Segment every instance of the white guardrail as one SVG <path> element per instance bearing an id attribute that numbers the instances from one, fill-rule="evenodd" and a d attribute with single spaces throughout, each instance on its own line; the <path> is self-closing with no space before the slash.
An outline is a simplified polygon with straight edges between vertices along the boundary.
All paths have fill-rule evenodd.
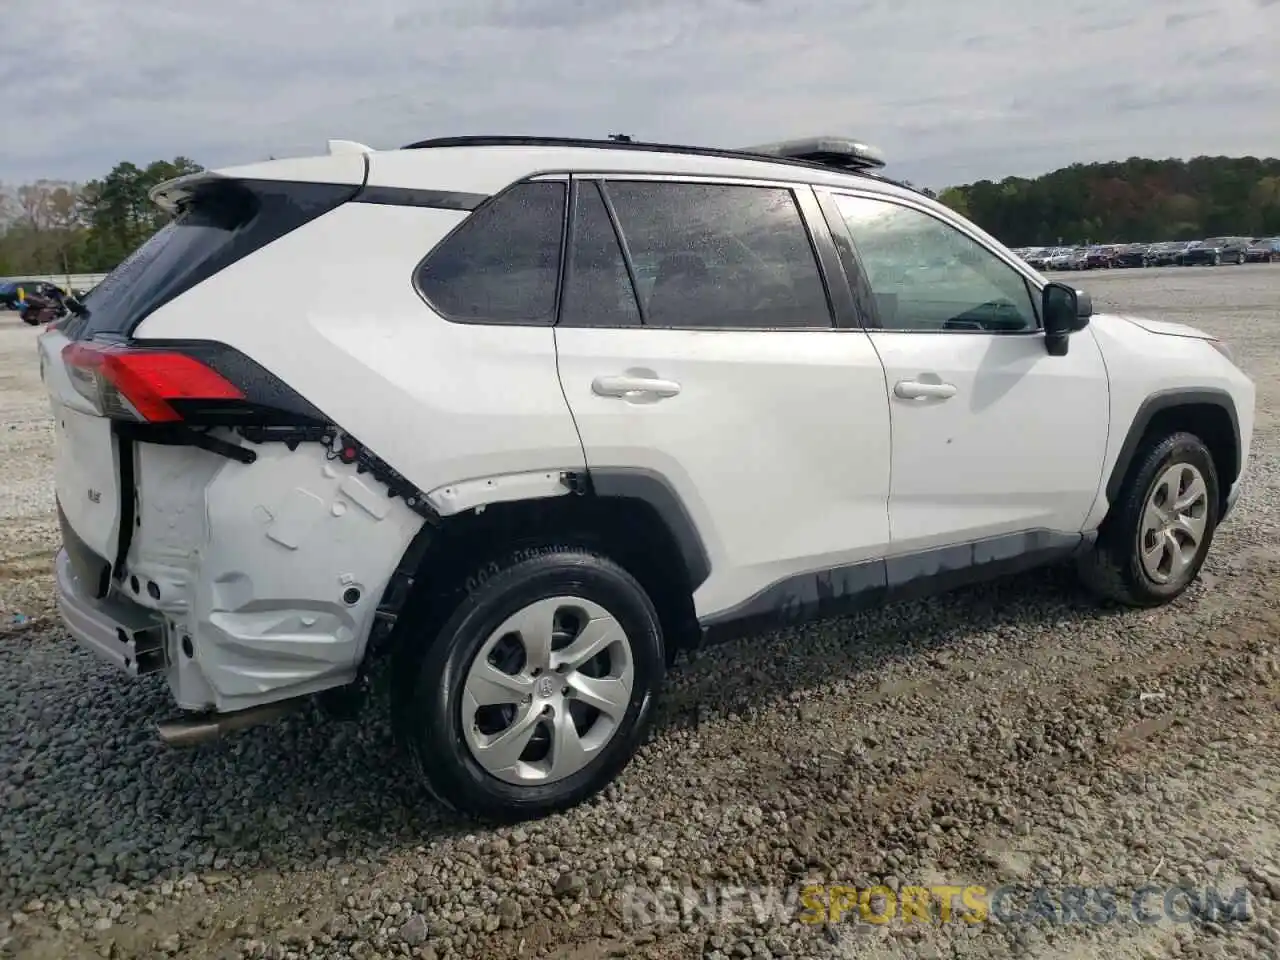
<path id="1" fill-rule="evenodd" d="M 0 277 L 0 285 L 12 282 L 48 282 L 64 288 L 69 287 L 76 290 L 86 291 L 94 287 L 106 277 L 104 272 L 94 274 L 60 274 L 38 275 L 23 275 L 8 277 Z"/>

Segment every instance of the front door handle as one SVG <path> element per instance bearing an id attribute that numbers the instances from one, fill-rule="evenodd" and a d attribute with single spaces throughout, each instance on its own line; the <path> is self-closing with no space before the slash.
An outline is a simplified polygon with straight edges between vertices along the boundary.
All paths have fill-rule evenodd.
<path id="1" fill-rule="evenodd" d="M 603 397 L 615 397 L 634 400 L 644 400 L 674 397 L 681 391 L 679 382 L 653 377 L 631 375 L 597 376 L 592 383 L 592 392 Z"/>
<path id="2" fill-rule="evenodd" d="M 896 382 L 894 390 L 895 396 L 904 399 L 919 399 L 923 398 L 936 399 L 948 399 L 956 395 L 957 389 L 953 384 L 938 382 L 927 382 L 915 380 L 904 380 Z"/>

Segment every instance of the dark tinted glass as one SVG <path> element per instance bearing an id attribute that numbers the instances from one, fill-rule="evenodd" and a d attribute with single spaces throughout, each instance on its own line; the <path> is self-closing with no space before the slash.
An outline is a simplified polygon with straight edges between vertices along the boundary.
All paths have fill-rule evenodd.
<path id="1" fill-rule="evenodd" d="M 182 275 L 198 267 L 231 241 L 234 231 L 200 210 L 195 210 L 164 226 L 132 253 L 98 285 L 93 309 L 87 321 L 85 335 L 96 333 L 127 333 L 136 318 L 148 310 L 149 301 L 161 300 L 166 289 L 180 285 Z"/>
<path id="2" fill-rule="evenodd" d="M 233 263 L 341 204 L 355 192 L 353 187 L 335 184 L 221 180 L 199 186 L 185 204 L 183 213 L 142 243 L 95 288 L 87 316 L 71 318 L 62 328 L 72 339 L 103 335 L 129 335 L 147 315 Z"/>
<path id="3" fill-rule="evenodd" d="M 592 181 L 579 184 L 572 233 L 570 260 L 560 314 L 560 325 L 612 327 L 640 325 L 641 319 L 635 294 L 617 238 L 597 184 Z"/>
<path id="4" fill-rule="evenodd" d="M 791 191 L 781 188 L 710 184 L 612 181 L 606 187 L 631 255 L 646 325 L 664 327 L 779 328 L 829 327 L 832 319 L 811 243 Z"/>
<path id="5" fill-rule="evenodd" d="M 564 213 L 566 184 L 547 181 L 518 185 L 478 210 L 424 262 L 417 275 L 420 288 L 432 305 L 451 320 L 485 323 L 551 324 L 554 320 Z"/>

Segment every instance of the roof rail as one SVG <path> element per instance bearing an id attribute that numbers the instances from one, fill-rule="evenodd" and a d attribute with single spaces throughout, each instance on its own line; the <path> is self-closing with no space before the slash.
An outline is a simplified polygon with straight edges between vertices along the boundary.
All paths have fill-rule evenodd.
<path id="1" fill-rule="evenodd" d="M 809 162 L 842 170 L 853 171 L 884 168 L 886 162 L 883 153 L 878 148 L 850 138 L 823 136 L 817 136 L 741 148 L 743 153 L 747 153 Z"/>
<path id="2" fill-rule="evenodd" d="M 743 149 L 733 149 L 647 142 L 631 140 L 508 135 L 486 135 L 433 138 L 405 145 L 402 149 L 503 146 L 560 147 L 658 152 L 738 159 L 748 159 L 823 168 L 841 172 L 876 176 L 871 171 L 886 164 L 877 148 L 845 138 L 814 138 L 798 141 L 790 141 Z"/>

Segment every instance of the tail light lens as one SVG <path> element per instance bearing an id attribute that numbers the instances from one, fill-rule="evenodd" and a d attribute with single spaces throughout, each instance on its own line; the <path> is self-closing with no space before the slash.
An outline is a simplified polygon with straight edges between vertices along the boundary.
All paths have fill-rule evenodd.
<path id="1" fill-rule="evenodd" d="M 63 348 L 62 357 L 75 389 L 91 403 L 101 415 L 114 419 L 153 423 L 172 423 L 184 420 L 182 407 L 193 403 L 200 405 L 244 402 L 247 398 L 239 388 L 198 359 L 180 352 L 74 342 Z"/>

